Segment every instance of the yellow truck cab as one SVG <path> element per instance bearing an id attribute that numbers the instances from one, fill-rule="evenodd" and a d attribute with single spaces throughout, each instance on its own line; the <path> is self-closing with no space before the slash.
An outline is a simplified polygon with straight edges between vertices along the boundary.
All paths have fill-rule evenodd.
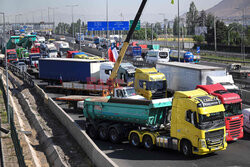
<path id="1" fill-rule="evenodd" d="M 225 150 L 227 146 L 226 139 L 226 135 L 224 119 L 224 112 L 225 110 L 223 104 L 221 104 L 220 100 L 213 96 L 209 95 L 204 91 L 200 89 L 198 89 L 191 91 L 176 91 L 174 95 L 172 107 L 171 122 L 171 131 L 170 136 L 179 140 L 178 149 L 186 155 L 191 154 L 195 154 L 202 155 L 213 152 L 219 150 Z"/>
<path id="2" fill-rule="evenodd" d="M 166 78 L 164 74 L 159 72 L 154 68 L 137 68 L 135 74 L 134 86 L 137 94 L 144 96 L 145 98 L 149 100 L 154 99 L 162 98 L 166 97 L 166 89 L 167 85 L 166 82 Z"/>

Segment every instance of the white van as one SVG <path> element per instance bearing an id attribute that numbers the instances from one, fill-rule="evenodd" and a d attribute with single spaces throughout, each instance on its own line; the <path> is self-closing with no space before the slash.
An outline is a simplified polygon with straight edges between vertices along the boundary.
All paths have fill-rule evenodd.
<path id="1" fill-rule="evenodd" d="M 156 64 L 156 62 L 169 62 L 169 55 L 170 49 L 166 48 L 164 48 L 160 50 L 152 50 L 148 51 L 147 55 L 146 56 L 146 62 L 149 63 Z"/>

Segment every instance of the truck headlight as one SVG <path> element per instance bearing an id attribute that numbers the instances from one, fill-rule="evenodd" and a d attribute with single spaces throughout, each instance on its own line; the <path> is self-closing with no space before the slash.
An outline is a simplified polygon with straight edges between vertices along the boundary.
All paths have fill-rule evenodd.
<path id="1" fill-rule="evenodd" d="M 199 142 L 200 146 L 206 148 L 206 143 L 205 139 L 199 139 Z"/>

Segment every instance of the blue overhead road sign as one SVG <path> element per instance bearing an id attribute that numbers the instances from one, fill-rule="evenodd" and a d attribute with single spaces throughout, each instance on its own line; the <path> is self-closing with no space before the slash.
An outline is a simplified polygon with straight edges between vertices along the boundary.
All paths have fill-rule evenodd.
<path id="1" fill-rule="evenodd" d="M 107 31 L 107 22 L 103 21 L 89 21 L 88 24 L 88 31 Z M 108 25 L 110 31 L 111 30 L 129 30 L 129 22 L 127 21 L 110 21 Z"/>

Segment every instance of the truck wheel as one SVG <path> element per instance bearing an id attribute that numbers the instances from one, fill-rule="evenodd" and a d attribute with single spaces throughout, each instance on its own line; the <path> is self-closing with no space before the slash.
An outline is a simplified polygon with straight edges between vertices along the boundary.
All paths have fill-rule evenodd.
<path id="1" fill-rule="evenodd" d="M 151 137 L 152 136 L 147 135 L 143 137 L 143 141 L 144 147 L 148 150 L 152 150 L 154 147 L 153 141 Z"/>
<path id="2" fill-rule="evenodd" d="M 190 142 L 185 140 L 184 140 L 181 145 L 181 150 L 183 154 L 187 157 L 191 157 L 193 155 L 192 152 L 192 146 Z"/>
<path id="3" fill-rule="evenodd" d="M 98 128 L 99 138 L 102 140 L 107 140 L 108 138 L 108 131 L 106 127 L 102 126 L 100 126 L 99 130 Z"/>
<path id="4" fill-rule="evenodd" d="M 122 140 L 121 139 L 118 132 L 115 128 L 111 128 L 109 131 L 109 140 L 113 143 L 118 143 Z"/>
<path id="5" fill-rule="evenodd" d="M 95 139 L 97 138 L 97 132 L 93 125 L 91 125 L 87 128 L 87 132 L 90 138 Z"/>
<path id="6" fill-rule="evenodd" d="M 133 146 L 138 147 L 140 144 L 140 139 L 138 135 L 139 134 L 133 133 L 132 133 L 130 137 L 130 142 Z"/>

